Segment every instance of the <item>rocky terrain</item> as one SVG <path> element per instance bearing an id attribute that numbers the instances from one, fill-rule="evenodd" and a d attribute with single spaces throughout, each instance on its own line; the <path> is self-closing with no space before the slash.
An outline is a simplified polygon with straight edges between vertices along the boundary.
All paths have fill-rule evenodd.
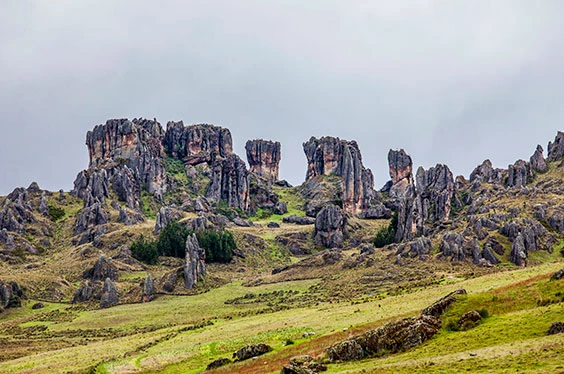
<path id="1" fill-rule="evenodd" d="M 539 278 L 526 278 L 544 298 L 535 299 L 537 307 L 562 308 L 561 292 L 553 292 L 563 277 L 547 280 L 562 263 L 564 240 L 564 133 L 559 132 L 545 149 L 538 144 L 531 157 L 501 169 L 486 160 L 467 177 L 454 175 L 446 164 L 414 169 L 414 160 L 404 149 L 388 151 L 389 182 L 377 192 L 371 170 L 364 166 L 358 142 L 331 137 L 313 138 L 303 143 L 307 173 L 302 185 L 293 187 L 280 178 L 281 143 L 262 139 L 249 140 L 245 147 L 248 165 L 233 151 L 231 130 L 210 124 L 184 125 L 183 121 L 167 123 L 166 129 L 154 119 L 113 119 L 95 127 L 85 136 L 90 165 L 77 175 L 72 191 L 44 191 L 34 182 L 28 188 L 18 187 L 0 202 L 0 359 L 16 365 L 39 353 L 80 347 L 107 350 L 106 340 L 117 347 L 135 341 L 135 349 L 115 355 L 100 355 L 83 370 L 114 362 L 107 371 L 133 370 L 119 359 L 144 353 L 169 352 L 176 337 L 217 324 L 230 331 L 230 321 L 259 321 L 262 315 L 282 316 L 304 327 L 279 327 L 286 347 L 294 340 L 302 342 L 293 348 L 282 348 L 271 337 L 262 356 L 282 355 L 277 368 L 253 369 L 254 348 L 261 347 L 260 334 L 249 340 L 231 331 L 229 344 L 216 335 L 221 347 L 238 352 L 235 362 L 210 352 L 211 370 L 228 370 L 235 365 L 242 372 L 314 372 L 365 357 L 399 354 L 481 323 L 485 313 L 466 308 L 474 296 L 449 297 L 418 314 L 432 300 L 425 298 L 406 309 L 391 310 L 385 305 L 418 292 L 434 298 L 451 283 L 494 278 L 509 271 L 519 276 L 538 267 L 544 269 Z M 297 315 L 318 311 L 329 318 L 346 304 L 347 321 L 363 327 L 352 337 L 337 333 L 334 326 L 310 322 L 326 335 L 318 338 Z M 203 370 L 201 358 L 190 362 L 191 353 L 183 352 L 169 364 L 187 363 L 192 371 Z M 356 319 L 355 305 L 371 306 L 370 319 Z M 156 358 L 142 370 L 162 370 L 168 365 Z M 307 355 L 288 364 L 285 351 Z M 385 308 L 397 320 L 385 322 L 378 308 Z M 111 317 L 130 311 L 139 321 Z M 447 324 L 453 310 L 460 312 L 456 322 Z M 475 292 L 494 292 L 476 286 Z M 100 315 L 114 322 L 99 322 Z M 562 340 L 557 340 L 556 349 L 562 350 Z M 455 309 L 459 299 L 465 310 Z M 556 337 L 560 325 L 550 329 Z M 482 299 L 474 304 L 487 308 Z M 69 370 L 53 366 L 54 372 Z M 140 317 L 146 311 L 155 317 Z M 37 372 L 51 370 L 37 366 Z M 508 282 L 490 287 L 509 286 Z"/>

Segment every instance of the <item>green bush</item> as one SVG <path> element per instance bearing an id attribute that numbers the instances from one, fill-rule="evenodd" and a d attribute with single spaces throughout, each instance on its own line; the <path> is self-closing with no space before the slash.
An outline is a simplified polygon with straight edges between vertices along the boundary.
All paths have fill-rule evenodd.
<path id="1" fill-rule="evenodd" d="M 481 315 L 482 319 L 488 318 L 486 317 L 489 317 L 489 313 L 487 309 L 483 308 L 480 309 L 476 311 Z"/>
<path id="2" fill-rule="evenodd" d="M 459 331 L 459 327 L 456 321 L 452 319 L 451 319 L 449 320 L 448 320 L 445 326 L 445 329 L 448 331 Z"/>
<path id="3" fill-rule="evenodd" d="M 156 247 L 156 243 L 153 241 L 146 241 L 142 234 L 138 241 L 132 243 L 131 247 L 132 257 L 147 264 L 157 264 L 158 254 Z"/>
<path id="4" fill-rule="evenodd" d="M 230 232 L 222 230 L 219 231 L 211 229 L 198 231 L 196 234 L 200 247 L 206 250 L 206 262 L 211 263 L 211 262 L 228 263 L 233 259 L 233 251 L 236 247 L 235 240 Z"/>
<path id="5" fill-rule="evenodd" d="M 185 254 L 186 240 L 189 234 L 189 230 L 175 221 L 166 226 L 160 233 L 156 243 L 156 248 L 159 254 L 163 256 L 169 256 L 173 257 L 184 258 Z"/>
<path id="6" fill-rule="evenodd" d="M 51 220 L 51 221 L 55 222 L 64 217 L 65 215 L 65 211 L 63 208 L 52 206 L 54 205 L 48 205 L 48 214 Z"/>
<path id="7" fill-rule="evenodd" d="M 395 240 L 395 236 L 397 228 L 398 220 L 397 210 L 393 215 L 390 224 L 386 227 L 382 227 L 377 233 L 373 241 L 374 246 L 377 248 L 381 248 L 385 246 L 394 242 Z"/>

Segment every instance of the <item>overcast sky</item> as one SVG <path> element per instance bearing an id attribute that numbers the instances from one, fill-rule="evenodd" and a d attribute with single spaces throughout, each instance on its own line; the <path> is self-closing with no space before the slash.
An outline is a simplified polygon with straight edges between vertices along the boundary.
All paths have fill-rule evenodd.
<path id="1" fill-rule="evenodd" d="M 301 144 L 312 136 L 332 135 L 359 142 L 365 165 L 373 170 L 377 189 L 388 180 L 387 153 L 390 148 L 405 148 L 417 167 L 445 163 L 456 173 L 466 175 L 487 157 L 498 167 L 504 167 L 520 158 L 528 159 L 539 142 L 544 148 L 559 130 L 564 130 L 564 1 L 410 1 L 292 1 L 244 0 L 230 1 L 0 0 L 0 196 L 35 180 L 47 190 L 70 189 L 77 173 L 88 166 L 85 132 L 109 118 L 156 117 L 164 128 L 169 120 L 220 125 L 231 129 L 235 150 L 244 160 L 244 141 L 254 138 L 276 139 L 282 143 L 281 177 L 299 185 L 305 177 L 306 163 Z"/>

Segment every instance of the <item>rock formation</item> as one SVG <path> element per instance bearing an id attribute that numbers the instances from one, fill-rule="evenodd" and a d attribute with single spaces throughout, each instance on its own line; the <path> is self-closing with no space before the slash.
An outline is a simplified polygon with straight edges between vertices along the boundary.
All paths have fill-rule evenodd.
<path id="1" fill-rule="evenodd" d="M 106 278 L 102 291 L 100 302 L 100 308 L 108 308 L 115 305 L 119 303 L 119 295 L 117 290 L 113 282 L 108 278 Z"/>
<path id="2" fill-rule="evenodd" d="M 163 156 L 162 141 L 164 134 L 161 126 L 156 120 L 138 119 L 131 121 L 123 119 L 108 120 L 104 125 L 97 125 L 93 130 L 88 132 L 86 142 L 89 152 L 90 160 L 89 169 L 102 168 L 109 169 L 111 164 L 125 165 L 132 171 L 139 186 L 160 199 L 166 190 L 166 174 L 162 160 Z"/>
<path id="3" fill-rule="evenodd" d="M 263 343 L 257 344 L 250 344 L 240 349 L 233 353 L 233 357 L 238 361 L 242 361 L 248 359 L 262 355 L 272 351 L 272 347 L 268 345 Z"/>
<path id="4" fill-rule="evenodd" d="M 191 234 L 186 241 L 186 251 L 184 271 L 185 285 L 186 289 L 193 289 L 196 285 L 198 280 L 206 273 L 205 260 L 205 251 L 200 247 L 195 234 Z"/>
<path id="5" fill-rule="evenodd" d="M 8 308 L 21 307 L 21 300 L 26 298 L 22 290 L 19 285 L 15 282 L 5 282 L 0 280 L 0 312 Z"/>
<path id="6" fill-rule="evenodd" d="M 91 268 L 86 270 L 83 274 L 83 278 L 92 280 L 93 281 L 102 281 L 108 279 L 114 281 L 118 279 L 118 270 L 116 266 L 112 262 L 102 255 L 95 263 Z"/>
<path id="7" fill-rule="evenodd" d="M 155 234 L 159 234 L 161 230 L 165 228 L 168 225 L 175 221 L 178 221 L 182 216 L 182 212 L 177 209 L 173 206 L 166 206 L 168 207 L 162 206 L 157 215 L 154 231 Z"/>
<path id="8" fill-rule="evenodd" d="M 413 166 L 411 157 L 402 149 L 398 151 L 390 149 L 388 155 L 389 172 L 391 179 L 391 186 L 389 192 L 391 198 L 399 198 L 404 196 L 409 185 L 413 185 L 413 179 L 412 168 Z"/>
<path id="9" fill-rule="evenodd" d="M 358 145 L 355 141 L 348 141 L 337 138 L 329 137 L 325 137 L 318 139 L 313 137 L 302 145 L 308 161 L 308 168 L 306 176 L 306 182 L 311 179 L 320 176 L 336 175 L 341 177 L 341 191 L 342 205 L 344 210 L 351 213 L 356 213 L 364 210 L 368 208 L 374 196 L 373 184 L 374 185 L 372 172 L 368 169 L 365 169 L 362 163 L 362 157 Z"/>
<path id="10" fill-rule="evenodd" d="M 250 168 L 250 172 L 254 173 L 266 179 L 270 182 L 278 181 L 279 176 L 279 164 L 281 157 L 281 146 L 279 142 L 268 141 L 260 139 L 260 140 L 248 140 L 245 147 L 246 151 L 247 159 Z"/>
<path id="11" fill-rule="evenodd" d="M 530 159 L 530 163 L 532 170 L 542 173 L 547 172 L 548 168 L 546 161 L 543 155 L 543 149 L 541 145 L 537 145 L 537 147 L 534 153 L 531 157 Z"/>
<path id="12" fill-rule="evenodd" d="M 490 160 L 488 158 L 480 165 L 474 169 L 470 175 L 470 179 L 468 180 L 472 183 L 475 182 L 484 183 L 501 184 L 503 180 L 503 169 L 494 169 Z"/>
<path id="13" fill-rule="evenodd" d="M 512 165 L 508 165 L 508 171 L 507 186 L 510 187 L 520 188 L 525 186 L 532 176 L 532 172 L 529 165 L 526 161 L 522 160 L 518 160 Z"/>
<path id="14" fill-rule="evenodd" d="M 142 301 L 144 302 L 148 302 L 152 300 L 154 296 L 154 291 L 155 287 L 154 286 L 154 282 L 152 276 L 148 274 L 143 284 L 143 297 Z"/>
<path id="15" fill-rule="evenodd" d="M 556 136 L 554 142 L 549 142 L 548 147 L 548 155 L 547 160 L 550 162 L 561 161 L 564 157 L 564 133 L 559 131 L 558 131 Z"/>
<path id="16" fill-rule="evenodd" d="M 315 220 L 315 224 L 314 239 L 316 244 L 328 248 L 342 248 L 344 238 L 346 234 L 346 228 L 347 220 L 343 212 L 339 207 L 332 205 L 328 205 L 319 212 Z"/>
<path id="17" fill-rule="evenodd" d="M 427 224 L 443 223 L 451 219 L 451 206 L 461 207 L 462 203 L 457 200 L 455 193 L 455 185 L 453 175 L 449 168 L 445 165 L 439 164 L 427 170 L 419 168 L 416 175 L 416 188 L 409 184 L 406 189 L 403 196 L 400 200 L 398 211 L 398 226 L 396 232 L 396 241 L 410 240 L 420 235 L 427 235 L 429 231 Z"/>
<path id="18" fill-rule="evenodd" d="M 207 124 L 184 126 L 183 122 L 168 122 L 166 132 L 163 143 L 168 153 L 174 157 L 183 160 L 186 165 L 197 165 L 203 163 L 211 163 L 214 156 L 226 157 L 232 153 L 232 138 L 229 129 Z"/>
<path id="19" fill-rule="evenodd" d="M 206 193 L 206 197 L 211 200 L 216 202 L 225 201 L 229 207 L 238 208 L 244 210 L 248 210 L 250 201 L 249 187 L 249 178 L 245 163 L 235 154 L 230 154 L 223 158 L 216 158 L 213 162 L 211 166 L 212 171 L 209 185 Z"/>

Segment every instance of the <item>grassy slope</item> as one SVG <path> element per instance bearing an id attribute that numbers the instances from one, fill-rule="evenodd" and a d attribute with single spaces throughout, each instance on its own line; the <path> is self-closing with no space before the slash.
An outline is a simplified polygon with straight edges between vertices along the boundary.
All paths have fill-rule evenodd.
<path id="1" fill-rule="evenodd" d="M 212 359 L 228 356 L 237 348 L 247 343 L 263 341 L 272 345 L 276 351 L 258 360 L 234 365 L 221 372 L 239 371 L 252 373 L 277 372 L 291 356 L 300 353 L 321 353 L 323 348 L 352 334 L 377 326 L 389 319 L 416 313 L 432 301 L 458 287 L 465 287 L 471 295 L 451 310 L 445 318 L 453 318 L 470 308 L 486 305 L 493 315 L 473 330 L 465 332 L 443 332 L 423 346 L 406 353 L 382 359 L 367 360 L 351 364 L 330 365 L 331 372 L 372 370 L 376 367 L 388 367 L 391 372 L 420 370 L 433 362 L 432 369 L 448 371 L 453 363 L 451 357 L 464 358 L 455 366 L 464 369 L 470 360 L 480 361 L 487 368 L 496 368 L 497 360 L 507 361 L 508 367 L 522 361 L 525 366 L 533 365 L 533 360 L 548 364 L 561 365 L 562 359 L 555 358 L 554 352 L 562 352 L 564 341 L 559 337 L 544 337 L 549 325 L 564 314 L 563 303 L 540 307 L 535 306 L 539 296 L 555 293 L 554 287 L 562 287 L 562 282 L 547 287 L 546 275 L 561 267 L 563 263 L 551 263 L 532 268 L 492 274 L 478 278 L 432 287 L 419 291 L 353 305 L 349 303 L 327 304 L 260 314 L 259 309 L 268 309 L 265 304 L 224 305 L 223 301 L 247 294 L 249 289 L 235 282 L 204 294 L 188 297 L 164 297 L 148 304 L 121 305 L 112 309 L 74 312 L 68 320 L 47 324 L 54 333 L 108 328 L 133 334 L 128 336 L 101 339 L 95 337 L 85 344 L 5 362 L 0 367 L 0 372 L 52 372 L 90 368 L 104 361 L 111 361 L 98 367 L 99 372 L 163 371 L 169 373 L 199 372 Z M 4 316 L 0 327 L 17 324 L 24 328 L 30 324 L 29 317 L 46 311 L 31 311 L 29 302 L 25 309 L 10 311 Z M 257 294 L 280 289 L 293 290 L 303 293 L 317 281 L 303 281 L 265 285 L 250 289 Z M 204 320 L 213 322 L 213 326 L 207 326 L 189 331 L 182 331 Z M 518 360 L 507 357 L 507 346 L 514 343 L 510 351 L 524 352 Z M 550 349 L 535 356 L 531 349 L 551 345 Z M 304 331 L 316 331 L 313 340 L 300 337 Z M 59 304 L 51 304 L 48 309 L 64 309 L 69 307 Z M 293 339 L 297 344 L 287 347 L 283 346 L 287 339 Z M 512 304 L 517 295 L 522 295 L 522 301 Z M 477 352 L 479 356 L 470 358 L 469 352 Z M 155 331 L 142 331 L 150 326 Z M 77 345 L 86 343 L 77 339 Z M 493 296 L 497 296 L 496 302 L 492 302 Z"/>

